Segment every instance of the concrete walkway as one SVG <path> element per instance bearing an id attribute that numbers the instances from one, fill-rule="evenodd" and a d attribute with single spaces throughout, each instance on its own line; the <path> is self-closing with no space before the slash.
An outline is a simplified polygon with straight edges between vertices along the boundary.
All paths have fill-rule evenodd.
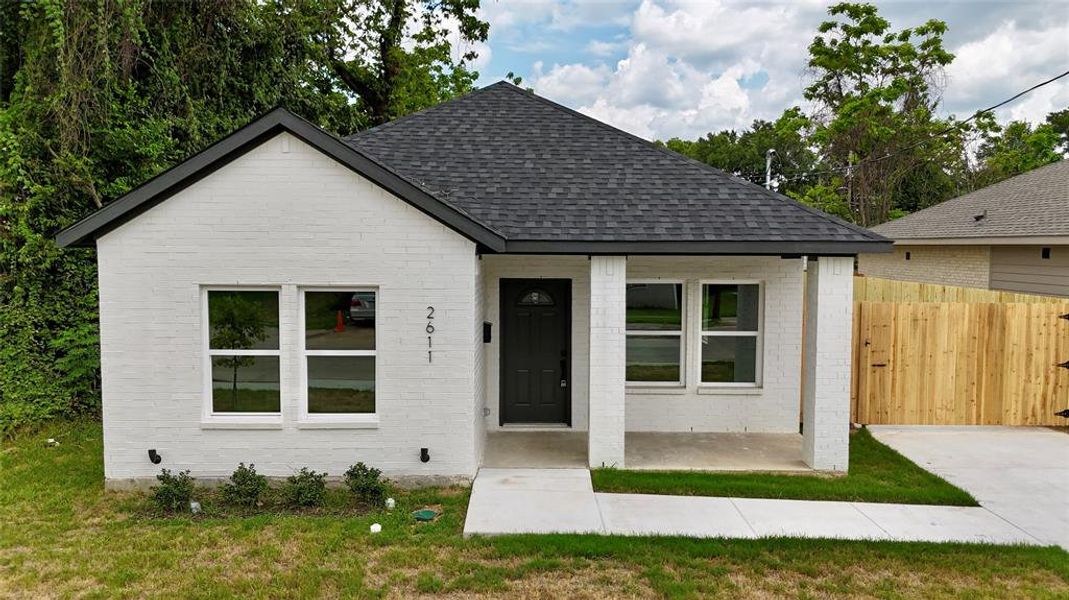
<path id="1" fill-rule="evenodd" d="M 595 493 L 587 469 L 490 469 L 481 469 L 474 483 L 464 530 L 465 535 L 490 535 L 532 533 L 588 533 L 622 535 L 678 535 L 696 537 L 756 538 L 773 536 L 942 542 L 946 541 L 1037 544 L 1036 538 L 984 508 L 840 502 Z"/>
<path id="2" fill-rule="evenodd" d="M 870 426 L 873 435 L 925 469 L 937 474 L 972 494 L 984 508 L 1022 529 L 1045 544 L 1058 544 L 1069 550 L 1069 437 L 1066 433 L 1040 427 L 967 426 L 947 427 L 923 426 Z"/>

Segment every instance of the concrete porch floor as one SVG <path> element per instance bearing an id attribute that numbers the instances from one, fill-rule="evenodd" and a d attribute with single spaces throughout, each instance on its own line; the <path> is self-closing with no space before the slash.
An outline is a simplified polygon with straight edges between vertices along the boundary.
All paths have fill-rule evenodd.
<path id="1" fill-rule="evenodd" d="M 769 471 L 809 471 L 801 458 L 802 435 L 794 434 L 738 433 L 686 433 L 630 432 L 625 434 L 625 460 L 627 469 L 646 470 Z M 488 468 L 587 468 L 587 433 L 575 431 L 530 431 L 517 430 L 487 432 L 482 466 Z"/>

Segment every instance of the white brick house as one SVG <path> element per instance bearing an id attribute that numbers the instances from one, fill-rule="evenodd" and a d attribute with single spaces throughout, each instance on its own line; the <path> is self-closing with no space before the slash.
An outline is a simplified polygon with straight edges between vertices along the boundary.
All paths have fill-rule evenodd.
<path id="1" fill-rule="evenodd" d="M 802 404 L 802 459 L 815 470 L 846 470 L 847 454 L 852 260 L 857 253 L 889 250 L 886 240 L 629 136 L 507 84 L 498 85 L 342 141 L 283 110 L 274 111 L 59 234 L 61 245 L 96 245 L 99 268 L 106 479 L 112 487 L 151 480 L 161 467 L 192 470 L 199 478 L 226 477 L 241 460 L 269 475 L 284 476 L 305 465 L 337 476 L 356 460 L 379 466 L 392 478 L 425 481 L 470 479 L 482 463 L 488 431 L 587 431 L 588 464 L 625 466 L 625 432 L 797 432 Z"/>

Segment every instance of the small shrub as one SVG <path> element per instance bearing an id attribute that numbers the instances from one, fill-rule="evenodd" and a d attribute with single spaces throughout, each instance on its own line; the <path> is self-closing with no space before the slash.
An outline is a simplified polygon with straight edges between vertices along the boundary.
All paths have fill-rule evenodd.
<path id="1" fill-rule="evenodd" d="M 378 507 L 384 504 L 387 492 L 385 482 L 381 480 L 381 470 L 366 465 L 359 462 L 349 468 L 345 475 L 346 484 L 352 493 L 362 502 L 369 505 Z"/>
<path id="2" fill-rule="evenodd" d="M 253 464 L 246 466 L 241 462 L 238 467 L 232 474 L 229 482 L 222 485 L 220 489 L 221 495 L 224 502 L 238 506 L 253 507 L 257 505 L 260 499 L 268 489 L 268 483 L 266 477 L 257 473 Z"/>
<path id="3" fill-rule="evenodd" d="M 280 491 L 282 501 L 287 507 L 294 508 L 320 506 L 324 503 L 326 494 L 325 473 L 318 473 L 305 467 L 296 474 L 287 478 Z"/>
<path id="4" fill-rule="evenodd" d="M 157 478 L 161 484 L 152 488 L 156 505 L 161 509 L 167 511 L 175 511 L 184 510 L 188 507 L 194 491 L 194 479 L 189 474 L 189 470 L 179 472 L 176 476 L 167 469 L 163 468 Z"/>

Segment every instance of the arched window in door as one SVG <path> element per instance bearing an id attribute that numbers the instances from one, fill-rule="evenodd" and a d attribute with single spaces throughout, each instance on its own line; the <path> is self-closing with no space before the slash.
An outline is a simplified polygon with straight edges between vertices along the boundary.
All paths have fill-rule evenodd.
<path id="1" fill-rule="evenodd" d="M 553 306 L 555 302 L 552 296 L 544 290 L 540 289 L 533 289 L 526 292 L 522 295 L 517 303 L 520 306 Z"/>

